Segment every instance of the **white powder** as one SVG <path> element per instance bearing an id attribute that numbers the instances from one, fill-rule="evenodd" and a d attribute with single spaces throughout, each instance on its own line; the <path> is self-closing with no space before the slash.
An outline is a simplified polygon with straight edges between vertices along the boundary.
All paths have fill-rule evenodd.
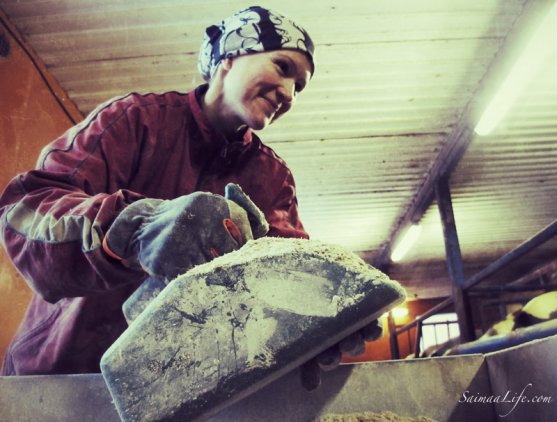
<path id="1" fill-rule="evenodd" d="M 274 308 L 288 311 L 296 314 L 310 316 L 335 316 L 337 313 L 336 304 L 332 302 L 327 303 L 323 301 L 323 295 L 327 294 L 331 295 L 332 288 L 332 284 L 329 280 L 317 275 L 302 272 L 290 271 L 288 277 L 296 282 L 290 282 L 287 289 L 280 280 L 270 278 L 246 277 L 248 287 L 253 294 L 268 305 Z"/>
<path id="2" fill-rule="evenodd" d="M 244 330 L 247 341 L 246 345 L 247 349 L 247 359 L 250 366 L 265 366 L 273 362 L 273 358 L 272 351 L 266 346 L 266 342 L 272 337 L 277 327 L 277 321 L 273 318 L 265 316 L 262 308 L 254 308 L 252 311 L 252 318 L 247 323 Z M 257 355 L 260 358 L 256 359 Z"/>
<path id="3" fill-rule="evenodd" d="M 301 260 L 306 260 L 313 257 L 317 259 L 335 263 L 350 270 L 355 276 L 352 283 L 387 283 L 399 291 L 401 295 L 405 296 L 405 292 L 399 283 L 390 279 L 383 273 L 368 264 L 355 254 L 337 245 L 323 243 L 317 240 L 295 239 L 265 237 L 255 240 L 250 240 L 240 249 L 193 268 L 185 274 L 189 276 L 219 271 L 223 268 L 248 263 L 260 262 L 268 269 L 273 257 L 291 256 L 291 276 L 295 276 L 295 269 L 299 264 Z M 259 280 L 270 292 L 263 292 L 265 297 L 278 296 L 271 300 L 275 304 L 287 302 L 295 296 L 297 300 L 312 300 L 307 294 L 297 295 L 286 292 L 277 292 L 273 285 L 275 281 L 269 280 Z M 329 283 L 325 281 L 316 281 L 318 277 L 312 281 L 307 273 L 300 273 L 300 282 L 312 284 L 316 290 L 327 289 Z M 353 296 L 349 301 L 339 302 L 337 297 L 337 311 L 352 305 L 361 298 Z M 310 302 L 302 306 L 299 302 L 295 307 L 296 311 L 304 315 L 310 315 L 308 310 L 300 312 L 300 308 L 310 306 Z M 334 314 L 332 309 L 321 309 L 320 314 L 325 315 Z M 277 267 L 279 272 L 284 271 L 284 262 Z M 249 288 L 257 288 L 260 294 L 264 288 L 253 285 Z M 302 293 L 308 292 L 305 287 Z M 288 299 L 284 295 L 288 295 Z"/>
<path id="4" fill-rule="evenodd" d="M 231 253 L 219 257 L 208 263 L 197 266 L 191 269 L 187 274 L 192 274 L 208 272 L 220 267 L 230 265 L 235 265 L 250 262 L 258 258 L 270 258 L 274 256 L 279 256 L 287 254 L 299 255 L 304 253 L 316 256 L 329 261 L 336 262 L 352 269 L 357 272 L 368 271 L 372 268 L 356 255 L 337 245 L 326 244 L 316 240 L 278 238 L 268 237 L 264 237 L 256 240 L 250 240 L 240 249 Z"/>

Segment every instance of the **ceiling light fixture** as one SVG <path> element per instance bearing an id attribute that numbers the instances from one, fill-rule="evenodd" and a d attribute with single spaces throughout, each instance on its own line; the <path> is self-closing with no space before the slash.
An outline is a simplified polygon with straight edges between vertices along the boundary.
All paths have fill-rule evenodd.
<path id="1" fill-rule="evenodd" d="M 555 41 L 557 38 L 557 3 L 555 3 L 543 19 L 541 23 L 498 90 L 496 94 L 486 108 L 474 130 L 479 136 L 485 136 L 492 132 L 494 128 L 498 125 L 523 90 L 552 53 L 556 50 Z"/>
<path id="2" fill-rule="evenodd" d="M 422 226 L 414 224 L 409 226 L 406 230 L 400 237 L 400 239 L 393 249 L 391 256 L 391 261 L 395 262 L 399 262 L 407 253 L 417 240 L 422 230 Z"/>

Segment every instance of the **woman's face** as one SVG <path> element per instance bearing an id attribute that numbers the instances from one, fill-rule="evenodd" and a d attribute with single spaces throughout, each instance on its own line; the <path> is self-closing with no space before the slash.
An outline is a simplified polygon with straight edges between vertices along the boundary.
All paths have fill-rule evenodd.
<path id="1" fill-rule="evenodd" d="M 230 122 L 228 126 L 238 128 L 246 125 L 255 130 L 261 130 L 281 115 L 289 111 L 292 107 L 297 95 L 304 89 L 311 76 L 311 65 L 308 59 L 303 53 L 293 50 L 278 50 L 269 52 L 245 55 L 223 61 L 225 72 L 223 80 L 222 105 L 221 115 Z"/>

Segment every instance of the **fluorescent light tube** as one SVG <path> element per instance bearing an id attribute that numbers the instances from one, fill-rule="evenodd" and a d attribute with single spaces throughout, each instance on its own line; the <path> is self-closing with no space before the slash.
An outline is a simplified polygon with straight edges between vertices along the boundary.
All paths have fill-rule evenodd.
<path id="1" fill-rule="evenodd" d="M 422 226 L 414 224 L 408 227 L 404 233 L 404 234 L 400 236 L 400 240 L 393 249 L 391 256 L 391 260 L 394 262 L 399 262 L 416 242 L 422 230 Z"/>
<path id="2" fill-rule="evenodd" d="M 557 49 L 556 43 L 557 37 L 557 1 L 544 18 L 517 61 L 513 66 L 510 72 L 505 79 L 496 94 L 488 105 L 474 130 L 478 135 L 483 136 L 488 135 L 498 125 L 520 94 L 530 81 L 534 77 L 550 55 Z"/>

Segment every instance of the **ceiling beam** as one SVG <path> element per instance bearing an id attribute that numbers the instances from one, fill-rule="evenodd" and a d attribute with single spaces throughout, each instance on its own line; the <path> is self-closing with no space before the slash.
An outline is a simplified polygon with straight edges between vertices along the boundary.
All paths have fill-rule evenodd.
<path id="1" fill-rule="evenodd" d="M 406 209 L 399 216 L 391 230 L 389 237 L 381 249 L 373 265 L 386 272 L 391 262 L 390 257 L 393 244 L 403 229 L 410 224 L 419 222 L 432 203 L 434 198 L 435 186 L 441 178 L 449 179 L 452 173 L 464 155 L 474 137 L 473 129 L 485 105 L 497 90 L 501 81 L 518 56 L 522 47 L 527 41 L 533 27 L 555 2 L 555 0 L 531 0 L 525 1 L 523 10 L 504 40 L 498 52 L 460 116 L 458 123 L 448 137 L 436 158 L 432 163 Z M 496 24 L 497 16 L 493 24 Z"/>

